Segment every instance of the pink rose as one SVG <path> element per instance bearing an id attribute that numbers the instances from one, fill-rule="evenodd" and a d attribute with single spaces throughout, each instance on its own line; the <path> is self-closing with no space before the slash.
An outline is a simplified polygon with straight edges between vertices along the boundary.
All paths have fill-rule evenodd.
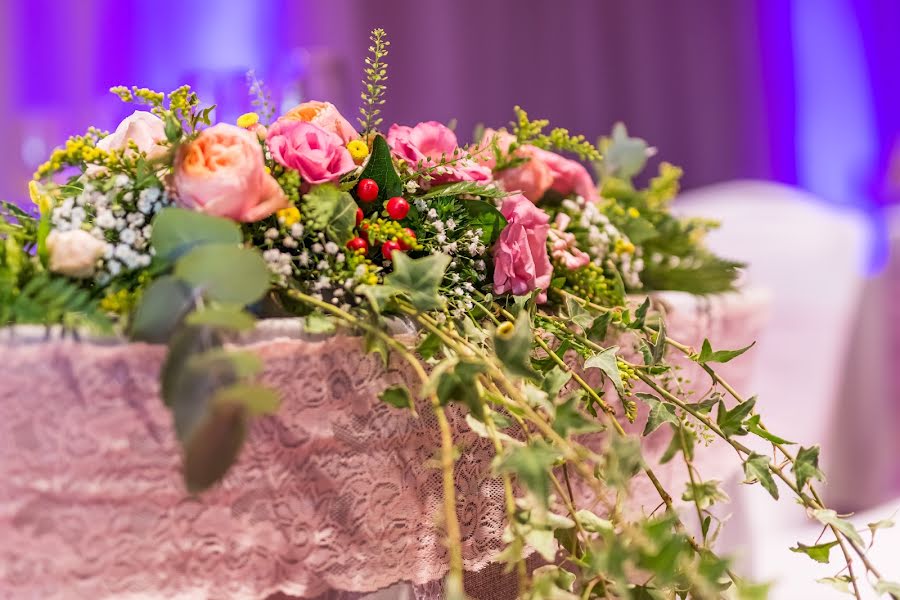
<path id="1" fill-rule="evenodd" d="M 494 293 L 499 294 L 511 292 L 515 295 L 521 295 L 536 289 L 543 290 L 537 297 L 537 302 L 542 303 L 547 299 L 546 291 L 551 283 L 552 268 L 547 251 L 547 239 L 549 231 L 549 216 L 520 193 L 505 198 L 501 207 L 501 212 L 509 223 L 501 233 L 494 249 Z"/>
<path id="2" fill-rule="evenodd" d="M 340 137 L 344 145 L 359 137 L 358 131 L 342 116 L 334 105 L 328 102 L 314 101 L 308 101 L 297 106 L 286 113 L 278 120 L 308 122 Z"/>
<path id="3" fill-rule="evenodd" d="M 571 271 L 586 266 L 590 261 L 590 256 L 578 248 L 574 234 L 565 231 L 571 219 L 566 213 L 558 213 L 553 225 L 549 231 L 548 238 L 551 256 Z"/>
<path id="4" fill-rule="evenodd" d="M 595 186 L 586 168 L 576 161 L 568 159 L 558 154 L 526 144 L 518 147 L 514 152 L 515 157 L 527 159 L 526 163 L 496 172 L 494 177 L 506 191 L 520 191 L 533 202 L 538 202 L 548 190 L 552 189 L 564 195 L 575 193 L 583 197 L 590 203 L 600 200 Z M 506 153 L 516 138 L 507 132 L 487 129 L 479 147 L 489 144 L 495 139 L 501 152 Z M 488 149 L 479 154 L 479 162 L 492 168 L 497 165 L 492 150 Z"/>
<path id="5" fill-rule="evenodd" d="M 288 168 L 299 171 L 306 186 L 336 181 L 343 175 L 356 167 L 351 155 L 338 135 L 327 131 L 311 123 L 303 121 L 293 121 L 280 119 L 269 130 L 266 140 L 273 157 L 278 163 Z"/>
<path id="6" fill-rule="evenodd" d="M 178 203 L 185 207 L 209 214 L 244 222 L 255 222 L 272 214 L 278 210 L 288 206 L 288 202 L 279 184 L 266 170 L 261 145 L 254 134 L 233 125 L 223 123 L 203 130 L 196 139 L 180 148 L 175 162 L 174 179 Z"/>
<path id="7" fill-rule="evenodd" d="M 160 144 L 166 141 L 165 126 L 161 119 L 147 111 L 134 111 L 131 115 L 124 119 L 117 127 L 115 131 L 97 142 L 97 148 L 107 151 L 127 149 L 129 142 L 134 142 L 139 150 L 147 154 L 148 158 L 155 158 L 165 154 L 166 148 Z"/>
<path id="8" fill-rule="evenodd" d="M 455 133 L 443 124 L 433 121 L 419 123 L 414 127 L 403 126 L 395 124 L 390 127 L 386 140 L 395 156 L 413 165 L 421 163 L 425 166 L 435 165 L 442 160 L 452 160 L 460 151 Z M 468 158 L 463 158 L 443 167 L 440 172 L 434 172 L 431 183 L 435 184 L 468 181 L 491 182 L 491 169 Z"/>

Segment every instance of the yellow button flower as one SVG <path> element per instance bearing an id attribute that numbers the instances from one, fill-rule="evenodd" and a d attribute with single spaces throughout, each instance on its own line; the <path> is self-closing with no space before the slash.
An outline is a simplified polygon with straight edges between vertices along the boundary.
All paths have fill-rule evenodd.
<path id="1" fill-rule="evenodd" d="M 617 254 L 621 254 L 625 253 L 632 254 L 635 250 L 635 246 L 631 242 L 627 242 L 622 239 L 617 239 L 614 245 L 614 249 Z"/>
<path id="2" fill-rule="evenodd" d="M 369 154 L 369 150 L 367 144 L 363 141 L 358 139 L 350 141 L 347 145 L 347 148 L 356 164 L 361 164 Z"/>
<path id="3" fill-rule="evenodd" d="M 293 206 L 278 210 L 276 214 L 279 221 L 282 224 L 289 227 L 299 222 L 301 215 L 299 210 Z"/>
<path id="4" fill-rule="evenodd" d="M 633 218 L 637 218 L 640 216 L 640 212 L 635 208 L 634 207 L 630 207 L 627 211 L 628 215 Z"/>
<path id="5" fill-rule="evenodd" d="M 248 129 L 256 125 L 259 121 L 259 115 L 254 112 L 250 112 L 243 114 L 238 118 L 236 123 L 238 127 Z"/>

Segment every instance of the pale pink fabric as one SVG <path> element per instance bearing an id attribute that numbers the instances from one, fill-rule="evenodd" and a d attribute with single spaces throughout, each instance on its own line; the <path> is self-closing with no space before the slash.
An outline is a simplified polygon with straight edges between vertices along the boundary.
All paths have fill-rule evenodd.
<path id="1" fill-rule="evenodd" d="M 441 511 L 440 472 L 426 465 L 439 447 L 438 429 L 426 405 L 419 406 L 420 419 L 378 402 L 375 394 L 386 385 L 408 378 L 400 362 L 384 371 L 377 359 L 363 354 L 357 338 L 335 337 L 322 341 L 272 340 L 251 345 L 265 359 L 264 383 L 280 388 L 283 400 L 277 416 L 262 419 L 254 426 L 238 465 L 218 488 L 195 499 L 186 494 L 178 472 L 179 456 L 168 413 L 157 397 L 157 374 L 164 348 L 137 344 L 104 346 L 70 341 L 0 343 L 0 598 L 97 599 L 130 597 L 260 599 L 278 593 L 302 597 L 352 597 L 406 580 L 416 584 L 416 598 L 437 598 L 447 566 L 441 530 L 436 524 Z M 487 475 L 492 453 L 488 445 L 469 431 L 459 410 L 449 410 L 457 444 L 466 449 L 455 467 L 466 569 L 473 573 L 487 566 L 501 547 L 503 524 L 502 486 Z M 720 346 L 735 346 L 753 338 L 760 323 L 760 306 L 735 295 L 707 300 L 676 296 L 670 301 L 670 334 L 697 344 L 705 334 Z M 706 478 L 724 478 L 734 459 L 714 448 L 698 449 L 698 460 Z M 675 461 L 658 472 L 675 491 L 684 483 L 683 466 Z M 648 482 L 639 480 L 634 493 L 649 513 L 659 502 Z M 652 462 L 668 442 L 662 431 L 645 440 L 645 451 Z M 741 386 L 752 359 L 729 364 L 734 383 Z M 476 598 L 506 598 L 508 584 L 498 577 L 496 590 L 479 592 Z M 705 391 L 709 381 L 697 375 L 693 388 Z M 640 431 L 647 411 L 641 406 L 639 422 L 629 428 Z M 486 585 L 477 572 L 466 585 Z"/>

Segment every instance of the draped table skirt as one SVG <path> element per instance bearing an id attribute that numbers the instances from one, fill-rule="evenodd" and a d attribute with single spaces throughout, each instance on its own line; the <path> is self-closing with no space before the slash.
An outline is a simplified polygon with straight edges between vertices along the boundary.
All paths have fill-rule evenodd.
<path id="1" fill-rule="evenodd" d="M 238 464 L 219 486 L 197 497 L 186 494 L 179 470 L 180 456 L 169 413 L 158 397 L 158 370 L 166 349 L 154 345 L 65 340 L 23 328 L 0 331 L 0 596 L 13 598 L 170 599 L 358 598 L 385 588 L 380 598 L 439 598 L 447 564 L 441 523 L 441 474 L 432 461 L 441 444 L 437 425 L 426 404 L 419 406 L 419 418 L 378 401 L 377 394 L 388 385 L 413 380 L 399 359 L 384 368 L 377 357 L 365 354 L 359 337 L 304 338 L 295 322 L 264 325 L 246 345 L 265 361 L 261 382 L 279 390 L 282 400 L 278 414 L 255 421 Z M 467 428 L 462 410 L 450 406 L 448 414 L 461 455 L 455 466 L 458 517 L 461 525 L 467 590 L 474 598 L 512 598 L 514 582 L 504 579 L 493 559 L 500 550 L 504 520 L 502 483 L 490 476 L 491 446 Z M 705 336 L 717 347 L 738 347 L 753 341 L 766 317 L 764 293 L 731 294 L 704 298 L 667 292 L 656 297 L 666 309 L 670 337 L 698 346 Z M 687 476 L 682 464 L 655 465 L 669 440 L 664 427 L 643 440 L 644 454 L 667 488 L 679 495 Z M 706 478 L 726 478 L 736 461 L 715 444 L 697 449 L 697 463 Z M 635 505 L 651 512 L 660 500 L 648 480 L 637 477 L 632 489 Z M 749 378 L 752 356 L 746 355 L 723 369 L 739 387 Z M 709 390 L 709 379 L 673 354 L 697 395 Z M 639 434 L 647 418 L 647 406 L 639 406 L 638 419 L 627 428 Z"/>

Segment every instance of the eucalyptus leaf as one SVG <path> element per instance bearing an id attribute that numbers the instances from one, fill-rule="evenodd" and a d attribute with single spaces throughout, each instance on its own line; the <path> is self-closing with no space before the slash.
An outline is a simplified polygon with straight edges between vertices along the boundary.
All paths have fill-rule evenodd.
<path id="1" fill-rule="evenodd" d="M 164 276 L 152 282 L 144 292 L 138 305 L 131 318 L 129 329 L 129 335 L 133 340 L 151 343 L 166 343 L 194 306 L 195 302 L 190 286 L 171 276 Z"/>
<path id="2" fill-rule="evenodd" d="M 222 478 L 236 461 L 246 436 L 247 428 L 247 416 L 246 409 L 238 403 L 214 403 L 183 441 L 183 466 L 185 481 L 189 491 L 195 493 L 208 489 Z"/>
<path id="3" fill-rule="evenodd" d="M 275 390 L 261 385 L 244 383 L 236 383 L 220 390 L 214 395 L 213 403 L 232 403 L 242 406 L 250 416 L 257 416 L 273 414 L 277 411 L 280 403 L 278 394 Z"/>
<path id="4" fill-rule="evenodd" d="M 174 207 L 169 207 L 161 210 L 153 220 L 151 243 L 158 257 L 165 260 L 174 261 L 185 254 L 194 247 L 210 243 L 219 244 L 239 245 L 243 241 L 239 225 L 228 219 L 215 217 L 191 210 Z"/>
<path id="5" fill-rule="evenodd" d="M 221 305 L 204 307 L 202 310 L 196 310 L 190 313 L 184 321 L 189 325 L 204 325 L 220 329 L 235 331 L 250 331 L 256 326 L 256 319 L 249 313 L 239 308 Z"/>
<path id="6" fill-rule="evenodd" d="M 205 296 L 219 302 L 237 305 L 248 305 L 261 299 L 270 287 L 270 272 L 260 253 L 256 250 L 229 244 L 208 244 L 195 248 L 178 260 L 175 266 L 174 275 L 189 284 L 202 290 Z"/>

